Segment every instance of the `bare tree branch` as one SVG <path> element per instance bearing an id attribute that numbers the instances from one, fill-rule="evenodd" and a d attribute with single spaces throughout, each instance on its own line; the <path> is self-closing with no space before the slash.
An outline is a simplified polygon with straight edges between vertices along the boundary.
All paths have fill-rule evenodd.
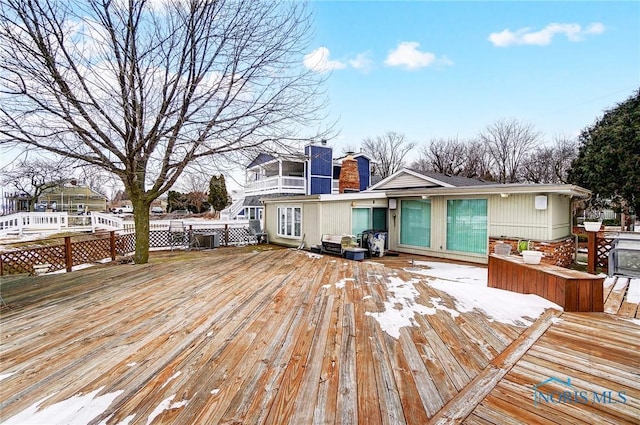
<path id="1" fill-rule="evenodd" d="M 303 67 L 302 60 L 308 46 L 311 20 L 303 3 L 272 0 L 163 1 L 43 0 L 37 1 L 0 0 L 0 146 L 30 146 L 102 168 L 120 179 L 134 205 L 137 233 L 136 262 L 146 262 L 148 255 L 148 208 L 152 201 L 171 188 L 189 165 L 198 162 L 223 161 L 239 152 L 325 138 L 330 130 L 307 132 L 324 120 L 325 98 L 320 88 L 324 78 Z"/>
<path id="2" fill-rule="evenodd" d="M 373 138 L 369 137 L 364 139 L 362 143 L 362 147 L 364 151 L 372 156 L 375 161 L 373 165 L 375 174 L 378 174 L 381 178 L 385 178 L 402 168 L 404 165 L 404 159 L 409 151 L 415 147 L 415 143 L 407 141 L 404 135 L 390 131 L 383 135 Z"/>
<path id="3" fill-rule="evenodd" d="M 520 181 L 522 172 L 521 168 L 526 157 L 531 151 L 535 149 L 539 141 L 540 133 L 530 124 L 520 122 L 515 119 L 502 119 L 491 124 L 481 131 L 479 135 L 480 140 L 485 144 L 491 156 L 497 181 L 501 183 L 512 183 Z"/>

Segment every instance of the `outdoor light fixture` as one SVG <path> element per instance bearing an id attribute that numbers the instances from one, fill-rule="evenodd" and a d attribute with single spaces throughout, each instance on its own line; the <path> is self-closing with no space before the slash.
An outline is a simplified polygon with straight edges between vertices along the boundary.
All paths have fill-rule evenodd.
<path id="1" fill-rule="evenodd" d="M 545 195 L 538 195 L 540 196 L 535 196 L 534 204 L 536 210 L 546 210 L 547 208 L 547 196 Z"/>
<path id="2" fill-rule="evenodd" d="M 500 193 L 500 196 L 503 198 L 508 198 L 509 196 L 509 194 L 507 193 Z"/>
<path id="3" fill-rule="evenodd" d="M 424 199 L 429 199 L 429 195 L 422 195 L 421 198 Z"/>

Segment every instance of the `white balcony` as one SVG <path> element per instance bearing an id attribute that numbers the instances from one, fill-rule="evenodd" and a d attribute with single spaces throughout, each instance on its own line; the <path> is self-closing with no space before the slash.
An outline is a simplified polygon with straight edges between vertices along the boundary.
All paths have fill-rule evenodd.
<path id="1" fill-rule="evenodd" d="M 299 194 L 303 195 L 306 193 L 305 186 L 305 178 L 301 177 L 279 176 L 271 176 L 260 180 L 247 183 L 245 187 L 245 196 L 252 196 L 278 193 L 295 194 Z"/>

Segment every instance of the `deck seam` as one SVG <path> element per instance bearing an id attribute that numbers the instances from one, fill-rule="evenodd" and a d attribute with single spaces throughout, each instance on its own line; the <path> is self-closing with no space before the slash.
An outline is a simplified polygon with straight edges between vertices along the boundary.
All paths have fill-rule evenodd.
<path id="1" fill-rule="evenodd" d="M 515 340 L 451 400 L 430 420 L 428 424 L 447 424 L 460 423 L 475 410 L 478 404 L 483 401 L 502 379 L 552 325 L 555 318 L 559 318 L 564 312 L 548 308 L 533 325 L 528 328 Z"/>

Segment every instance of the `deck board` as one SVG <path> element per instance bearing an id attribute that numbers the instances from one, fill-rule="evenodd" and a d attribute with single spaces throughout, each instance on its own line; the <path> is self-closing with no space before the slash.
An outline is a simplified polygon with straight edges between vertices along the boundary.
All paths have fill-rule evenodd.
<path id="1" fill-rule="evenodd" d="M 603 313 L 565 313 L 544 333 L 496 387 L 474 411 L 473 415 L 486 418 L 488 405 L 493 415 L 524 417 L 521 408 L 539 414 L 552 423 L 600 423 L 635 424 L 640 416 L 640 384 L 637 377 L 640 366 L 640 327 L 633 322 Z M 543 402 L 533 406 L 534 386 L 554 376 L 563 381 L 570 379 L 571 389 L 555 382 L 541 386 L 541 391 L 552 391 L 584 394 L 588 401 L 584 403 L 570 402 Z M 619 391 L 625 395 L 623 400 L 618 395 Z M 535 423 L 544 423 L 541 419 Z M 599 398 L 594 398 L 597 393 Z"/>
<path id="2" fill-rule="evenodd" d="M 625 294 L 629 283 L 630 278 L 617 277 L 615 284 L 611 289 L 609 295 L 606 299 L 604 307 L 604 312 L 611 314 L 617 314 L 624 299 Z"/>
<path id="3" fill-rule="evenodd" d="M 637 378 L 640 324 L 605 314 L 567 314 L 549 310 L 530 327 L 496 322 L 477 309 L 452 317 L 455 299 L 405 270 L 411 263 L 402 257 L 391 260 L 397 270 L 375 262 L 357 262 L 288 249 L 258 250 L 228 248 L 199 252 L 152 253 L 151 262 L 145 265 L 106 265 L 65 274 L 2 279 L 2 297 L 10 306 L 1 310 L 0 380 L 0 421 L 4 421 L 40 402 L 40 410 L 98 390 L 113 401 L 94 419 L 94 423 L 169 424 L 231 423 L 280 424 L 316 423 L 423 424 L 432 420 L 455 417 L 468 423 L 517 423 L 538 418 L 539 422 L 564 423 L 571 417 L 574 423 L 596 423 L 590 417 L 627 424 L 639 411 L 640 390 Z M 531 380 L 552 373 L 573 375 L 579 388 L 620 387 L 634 400 L 611 408 L 574 406 L 557 412 L 548 406 L 543 410 L 531 408 Z M 393 279 L 414 282 L 420 304 L 431 308 L 431 299 L 439 299 L 435 314 L 416 314 L 410 326 L 400 328 L 399 339 L 384 331 L 372 314 L 384 311 L 392 294 L 387 284 Z"/>

